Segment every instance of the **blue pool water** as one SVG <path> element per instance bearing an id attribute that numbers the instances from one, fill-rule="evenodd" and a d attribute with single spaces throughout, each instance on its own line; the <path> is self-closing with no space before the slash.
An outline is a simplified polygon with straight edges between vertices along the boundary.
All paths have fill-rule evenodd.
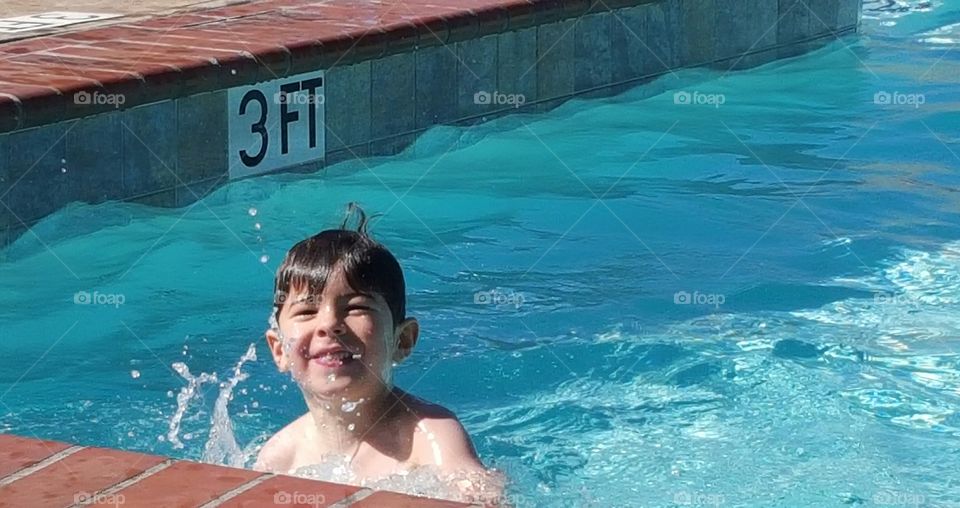
<path id="1" fill-rule="evenodd" d="M 614 98 L 571 102 L 548 114 L 514 116 L 471 128 L 435 128 L 402 156 L 342 164 L 315 175 L 278 175 L 233 183 L 188 209 L 166 210 L 131 204 L 70 205 L 0 253 L 0 431 L 198 459 L 202 456 L 219 388 L 211 382 L 185 410 L 178 449 L 166 438 L 185 381 L 170 367 L 177 362 L 225 381 L 250 344 L 257 343 L 259 359 L 246 365 L 229 407 L 239 444 L 253 446 L 304 410 L 300 394 L 275 370 L 262 343 L 275 267 L 294 241 L 337 223 L 348 200 L 385 215 L 374 230 L 406 266 L 411 314 L 419 317 L 425 333 L 414 355 L 398 372 L 398 385 L 454 409 L 472 434 L 483 460 L 512 476 L 511 496 L 521 506 L 956 506 L 960 501 L 960 152 L 960 1 L 866 2 L 862 36 L 839 41 L 812 54 L 733 74 L 688 69 Z M 722 106 L 675 104 L 675 93 L 724 97 Z M 100 303 L 74 303 L 81 290 Z"/>

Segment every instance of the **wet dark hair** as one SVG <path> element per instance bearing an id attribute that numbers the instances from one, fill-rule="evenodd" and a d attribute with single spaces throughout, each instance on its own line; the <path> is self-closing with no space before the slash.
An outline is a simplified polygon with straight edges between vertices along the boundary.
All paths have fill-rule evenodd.
<path id="1" fill-rule="evenodd" d="M 274 303 L 271 325 L 276 326 L 283 305 L 292 289 L 307 287 L 309 295 L 320 295 L 329 277 L 338 270 L 342 270 L 349 285 L 358 292 L 369 294 L 380 294 L 388 304 L 395 327 L 405 320 L 405 283 L 401 266 L 387 248 L 374 240 L 367 232 L 368 220 L 365 213 L 354 203 L 349 203 L 347 211 L 347 216 L 339 229 L 325 230 L 295 244 L 288 252 L 278 270 L 275 278 Z M 346 228 L 352 216 L 356 216 L 358 223 L 355 230 Z"/>

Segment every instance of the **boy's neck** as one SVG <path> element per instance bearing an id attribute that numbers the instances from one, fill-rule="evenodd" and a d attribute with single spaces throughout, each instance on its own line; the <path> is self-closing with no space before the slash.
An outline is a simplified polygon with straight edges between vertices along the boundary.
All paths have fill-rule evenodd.
<path id="1" fill-rule="evenodd" d="M 315 444 L 324 454 L 353 455 L 358 449 L 361 442 L 366 441 L 375 435 L 372 428 L 390 419 L 385 417 L 387 413 L 402 408 L 400 401 L 403 392 L 396 388 L 389 388 L 368 399 L 364 398 L 363 402 L 343 400 L 338 397 L 329 400 L 306 397 L 308 409 L 315 428 L 314 438 Z M 357 403 L 352 409 L 349 403 Z"/>

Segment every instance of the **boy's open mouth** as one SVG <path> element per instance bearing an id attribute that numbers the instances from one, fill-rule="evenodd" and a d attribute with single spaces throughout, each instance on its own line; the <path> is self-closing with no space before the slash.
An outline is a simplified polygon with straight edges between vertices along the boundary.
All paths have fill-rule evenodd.
<path id="1" fill-rule="evenodd" d="M 316 363 L 324 367 L 331 368 L 336 368 L 353 363 L 360 355 L 344 350 L 339 350 L 337 351 L 321 353 L 310 357 L 310 361 Z"/>

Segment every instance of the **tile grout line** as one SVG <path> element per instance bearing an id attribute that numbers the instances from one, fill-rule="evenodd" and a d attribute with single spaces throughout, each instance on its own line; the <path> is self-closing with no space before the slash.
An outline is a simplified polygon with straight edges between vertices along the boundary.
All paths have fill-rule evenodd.
<path id="1" fill-rule="evenodd" d="M 49 456 L 42 460 L 33 464 L 20 469 L 4 477 L 0 478 L 0 487 L 3 487 L 32 474 L 86 448 L 82 446 L 72 446 L 61 451 Z"/>
<path id="2" fill-rule="evenodd" d="M 211 508 L 219 506 L 226 501 L 238 496 L 243 493 L 253 489 L 255 487 L 268 480 L 277 476 L 276 474 L 270 473 L 265 473 L 250 480 L 220 495 L 216 498 L 200 506 L 199 508 Z"/>
<path id="3" fill-rule="evenodd" d="M 361 488 L 360 490 L 329 506 L 328 508 L 346 508 L 350 506 L 354 503 L 373 495 L 376 492 L 368 488 Z"/>
<path id="4" fill-rule="evenodd" d="M 74 508 L 84 506 L 88 506 L 94 503 L 100 498 L 114 494 L 128 487 L 133 485 L 154 474 L 167 468 L 177 461 L 169 458 L 162 462 L 147 469 L 131 477 L 110 486 L 97 492 L 88 499 L 84 501 L 74 503 L 70 508 Z"/>

